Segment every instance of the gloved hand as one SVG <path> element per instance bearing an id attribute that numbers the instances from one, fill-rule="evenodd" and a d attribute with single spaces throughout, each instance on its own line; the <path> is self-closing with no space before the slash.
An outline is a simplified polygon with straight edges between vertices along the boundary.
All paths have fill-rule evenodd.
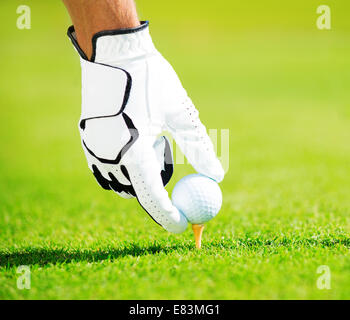
<path id="1" fill-rule="evenodd" d="M 189 161 L 197 171 L 219 182 L 223 179 L 224 171 L 215 154 L 212 143 L 199 119 L 198 112 L 184 90 L 174 70 L 155 48 L 149 35 L 148 22 L 143 22 L 138 28 L 98 32 L 92 39 L 93 52 L 90 62 L 77 43 L 74 27 L 69 27 L 68 34 L 81 58 L 82 76 L 82 111 L 79 125 L 83 148 L 90 168 L 101 186 L 105 189 L 111 189 L 124 198 L 136 197 L 140 204 L 156 222 L 170 232 L 180 233 L 187 228 L 187 219 L 172 204 L 164 187 L 170 179 L 173 172 L 173 163 L 170 145 L 165 136 L 158 137 L 165 130 L 171 133 L 173 137 Z"/>

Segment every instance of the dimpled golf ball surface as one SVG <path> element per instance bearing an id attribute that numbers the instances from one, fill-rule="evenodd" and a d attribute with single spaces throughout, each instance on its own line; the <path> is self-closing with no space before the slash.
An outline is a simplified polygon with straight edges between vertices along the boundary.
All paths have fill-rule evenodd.
<path id="1" fill-rule="evenodd" d="M 200 174 L 191 174 L 181 179 L 175 186 L 172 193 L 172 199 L 174 206 L 184 214 L 189 222 L 193 224 L 201 224 L 209 221 L 217 215 L 222 205 L 222 193 L 218 184 L 213 180 Z"/>

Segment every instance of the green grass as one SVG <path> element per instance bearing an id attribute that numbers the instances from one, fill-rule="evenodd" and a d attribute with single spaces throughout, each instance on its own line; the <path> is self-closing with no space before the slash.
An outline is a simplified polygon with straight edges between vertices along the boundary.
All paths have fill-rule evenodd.
<path id="1" fill-rule="evenodd" d="M 274 1 L 247 1 L 243 3 L 203 1 L 195 5 L 182 0 L 172 4 L 162 1 L 139 2 L 140 16 L 151 20 L 151 30 L 156 45 L 175 67 L 208 128 L 230 129 L 230 153 L 229 170 L 221 186 L 224 194 L 222 213 L 206 226 L 202 251 L 195 251 L 190 227 L 183 235 L 171 235 L 159 228 L 143 211 L 135 200 L 124 200 L 99 188 L 88 169 L 81 149 L 77 126 L 80 110 L 80 72 L 78 59 L 65 34 L 69 19 L 60 1 L 32 1 L 32 30 L 16 30 L 16 8 L 22 1 L 4 0 L 0 3 L 2 48 L 0 52 L 1 81 L 0 92 L 1 119 L 0 162 L 0 299 L 312 299 L 350 299 L 350 185 L 349 172 L 350 150 L 350 81 L 349 6 L 345 0 L 327 1 L 332 9 L 332 31 L 320 31 L 315 28 L 317 1 L 294 1 L 292 5 Z M 20 264 L 31 267 L 31 290 L 17 290 L 17 268 Z M 316 285 L 319 265 L 328 265 L 331 271 L 331 290 L 319 290 Z M 182 176 L 193 171 L 189 165 L 177 165 L 168 192 Z"/>

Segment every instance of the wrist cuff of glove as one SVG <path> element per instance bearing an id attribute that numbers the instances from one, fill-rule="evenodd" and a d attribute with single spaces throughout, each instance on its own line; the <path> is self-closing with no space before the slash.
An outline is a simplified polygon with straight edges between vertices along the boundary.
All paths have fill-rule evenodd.
<path id="1" fill-rule="evenodd" d="M 153 42 L 149 33 L 149 21 L 141 21 L 140 26 L 133 28 L 110 30 L 101 31 L 95 34 L 92 39 L 92 43 L 93 53 L 90 61 L 110 65 L 115 65 L 120 62 L 123 61 L 141 57 L 145 55 L 151 54 L 156 52 Z M 89 60 L 78 44 L 75 31 L 74 26 L 70 26 L 68 30 L 67 35 L 71 40 L 75 48 L 83 60 Z"/>

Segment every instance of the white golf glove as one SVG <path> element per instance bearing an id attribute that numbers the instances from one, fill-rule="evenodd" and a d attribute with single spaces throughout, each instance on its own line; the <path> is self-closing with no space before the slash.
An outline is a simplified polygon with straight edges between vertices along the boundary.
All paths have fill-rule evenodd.
<path id="1" fill-rule="evenodd" d="M 224 171 L 214 152 L 213 146 L 204 126 L 199 120 L 198 113 L 181 84 L 174 70 L 155 48 L 149 34 L 148 22 L 142 22 L 140 26 L 135 28 L 99 32 L 93 38 L 93 54 L 90 62 L 77 43 L 74 27 L 69 27 L 68 34 L 81 58 L 82 76 L 82 111 L 79 125 L 83 148 L 90 168 L 101 186 L 107 190 L 111 189 L 124 198 L 136 197 L 143 208 L 155 221 L 167 230 L 174 233 L 181 233 L 187 228 L 187 221 L 183 214 L 173 205 L 164 187 L 171 178 L 173 171 L 173 162 L 170 144 L 165 136 L 159 136 L 164 130 L 170 132 L 189 161 L 198 172 L 220 182 L 224 176 Z"/>

